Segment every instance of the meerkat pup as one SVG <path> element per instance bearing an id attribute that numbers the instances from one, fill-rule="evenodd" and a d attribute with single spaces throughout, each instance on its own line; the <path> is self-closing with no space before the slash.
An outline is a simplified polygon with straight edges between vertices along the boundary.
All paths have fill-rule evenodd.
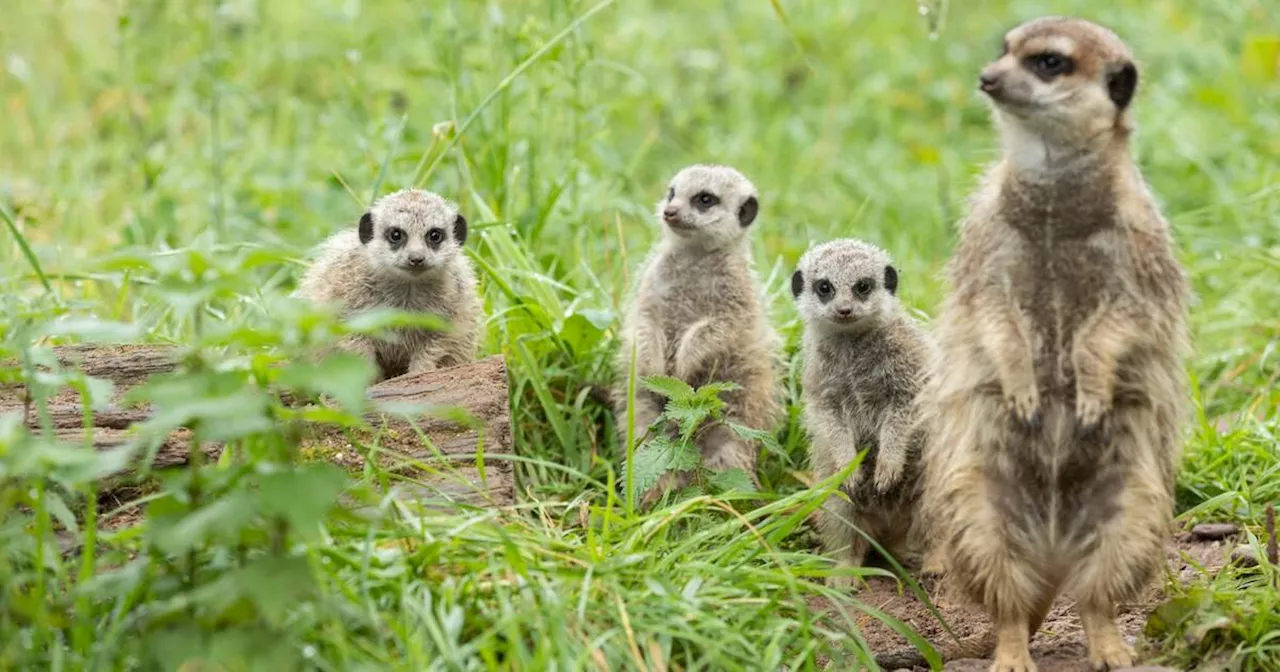
<path id="1" fill-rule="evenodd" d="M 317 260 L 309 266 L 295 294 L 314 302 L 338 304 L 344 316 L 379 307 L 435 314 L 447 319 L 452 328 L 443 332 L 411 327 L 395 329 L 393 341 L 355 334 L 341 341 L 340 347 L 367 357 L 378 369 L 377 381 L 411 372 L 452 366 L 474 360 L 482 311 L 474 270 L 462 251 L 467 235 L 467 221 L 452 204 L 436 194 L 418 189 L 406 189 L 381 197 L 361 216 L 357 229 L 338 232 L 323 243 Z"/>
<path id="2" fill-rule="evenodd" d="M 818 522 L 825 550 L 843 567 L 862 565 L 869 543 L 851 524 L 869 535 L 896 557 L 904 548 L 917 546 L 915 519 L 920 455 L 924 437 L 916 418 L 914 405 L 930 358 L 931 344 L 919 324 L 905 313 L 897 297 L 899 276 L 888 254 L 878 247 L 855 239 L 838 239 L 815 246 L 805 253 L 791 279 L 792 292 L 804 325 L 801 353 L 803 360 L 803 415 L 810 438 L 810 465 L 818 479 L 825 479 L 847 467 L 862 449 L 868 450 L 865 460 L 840 488 L 848 498 L 828 497 Z M 848 586 L 852 577 L 834 577 L 833 585 Z"/>
<path id="3" fill-rule="evenodd" d="M 636 377 L 668 375 L 696 387 L 715 381 L 734 382 L 741 388 L 724 394 L 726 419 L 754 429 L 769 429 L 779 421 L 781 410 L 776 365 L 777 336 L 767 321 L 761 290 L 747 247 L 749 229 L 756 220 L 760 204 L 755 187 L 742 173 L 728 166 L 692 165 L 675 175 L 656 210 L 664 235 L 644 263 L 623 324 L 617 367 L 618 390 L 614 395 L 622 442 L 626 442 L 626 388 L 634 349 Z M 705 467 L 716 472 L 740 467 L 754 480 L 757 447 L 721 423 L 704 426 L 696 437 Z M 634 413 L 637 436 L 646 430 L 663 411 L 663 398 L 637 386 Z M 668 490 L 688 484 L 688 472 L 668 472 L 642 499 L 647 506 Z"/>
<path id="4" fill-rule="evenodd" d="M 1133 599 L 1160 568 L 1173 513 L 1174 479 L 1188 397 L 1185 379 L 1187 281 L 1172 249 L 1170 230 L 1130 152 L 1131 106 L 1139 75 L 1129 48 L 1111 31 L 1083 20 L 1055 17 L 1032 20 L 1007 32 L 1003 53 L 980 74 L 980 89 L 991 99 L 1004 151 L 973 198 L 947 273 L 952 287 L 935 325 L 940 352 L 931 369 L 930 438 L 925 457 L 925 507 L 940 520 L 941 557 L 955 586 L 987 609 L 994 625 L 995 671 L 1035 670 L 1027 644 L 1060 592 L 1074 597 L 1094 669 L 1129 667 L 1134 655 L 1115 624 L 1117 603 Z"/>

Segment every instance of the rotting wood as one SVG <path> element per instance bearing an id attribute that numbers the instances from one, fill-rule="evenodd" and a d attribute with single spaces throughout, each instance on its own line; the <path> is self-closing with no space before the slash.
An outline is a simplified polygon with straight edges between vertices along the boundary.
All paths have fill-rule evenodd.
<path id="1" fill-rule="evenodd" d="M 506 506 L 516 500 L 512 462 L 504 457 L 513 453 L 505 360 L 499 355 L 482 360 L 454 367 L 404 375 L 370 386 L 366 395 L 373 401 L 462 409 L 476 421 L 471 427 L 429 411 L 410 418 L 374 411 L 365 416 L 370 428 L 354 429 L 318 424 L 305 428 L 298 446 L 299 452 L 332 458 L 340 454 L 357 457 L 351 441 L 376 448 L 379 464 L 391 466 L 419 483 L 409 490 L 426 499 L 441 497 L 483 506 Z M 177 366 L 177 346 L 129 344 L 100 346 L 61 346 L 53 349 L 60 362 L 95 377 L 111 380 L 116 388 L 110 402 L 94 413 L 93 445 L 102 451 L 133 440 L 133 426 L 151 417 L 149 407 L 126 408 L 120 405 L 123 394 L 157 374 L 171 371 Z M 48 402 L 52 431 L 60 441 L 84 442 L 83 411 L 78 391 L 62 388 Z M 187 464 L 190 432 L 182 428 L 164 439 L 151 465 L 157 468 Z M 0 385 L 0 414 L 22 412 L 27 402 L 24 384 Z M 220 455 L 222 446 L 203 442 L 202 451 L 211 458 Z M 38 414 L 28 414 L 28 427 L 39 428 Z M 336 459 L 345 466 L 352 466 L 352 460 Z"/>

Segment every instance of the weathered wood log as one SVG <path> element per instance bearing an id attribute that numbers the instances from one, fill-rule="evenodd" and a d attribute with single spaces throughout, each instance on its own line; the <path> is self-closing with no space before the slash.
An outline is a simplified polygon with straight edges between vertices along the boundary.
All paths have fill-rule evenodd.
<path id="1" fill-rule="evenodd" d="M 450 368 L 404 375 L 369 386 L 366 397 L 375 402 L 397 402 L 437 409 L 460 409 L 476 421 L 472 424 L 462 423 L 428 410 L 409 417 L 375 411 L 365 415 L 368 429 L 349 429 L 323 424 L 310 425 L 302 434 L 298 450 L 350 466 L 364 459 L 352 443 L 373 447 L 380 464 L 391 466 L 422 484 L 413 489 L 425 498 L 441 497 L 480 505 L 503 506 L 515 501 L 513 463 L 504 457 L 513 454 L 505 360 L 499 355 L 478 361 Z M 135 439 L 135 425 L 151 417 L 150 407 L 122 407 L 122 395 L 156 375 L 177 368 L 177 347 L 133 344 L 104 346 L 65 346 L 54 349 L 63 366 L 73 366 L 91 376 L 112 380 L 116 388 L 111 401 L 93 413 L 93 443 L 100 450 L 122 445 Z M 49 400 L 48 408 L 53 432 L 60 441 L 79 442 L 85 441 L 84 412 L 79 394 L 73 389 L 62 389 Z M 161 468 L 187 464 L 191 433 L 181 428 L 164 439 L 150 465 Z M 0 386 L 0 415 L 27 409 L 26 387 L 21 384 Z M 223 446 L 202 441 L 201 450 L 211 458 L 221 454 Z M 39 429 L 41 420 L 34 411 L 26 414 L 29 428 Z"/>

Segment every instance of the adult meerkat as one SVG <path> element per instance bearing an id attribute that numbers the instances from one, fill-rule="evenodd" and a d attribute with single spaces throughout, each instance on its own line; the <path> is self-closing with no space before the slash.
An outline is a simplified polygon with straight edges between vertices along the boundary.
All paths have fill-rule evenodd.
<path id="1" fill-rule="evenodd" d="M 953 287 L 936 320 L 940 355 L 931 368 L 930 438 L 925 457 L 925 508 L 939 523 L 941 556 L 952 584 L 988 610 L 994 627 L 995 671 L 1035 670 L 1028 643 L 1059 593 L 1074 596 L 1095 669 L 1130 666 L 1134 654 L 1115 625 L 1116 604 L 1135 597 L 1162 564 L 1188 395 L 1185 379 L 1187 281 L 1173 253 L 1169 229 L 1132 156 L 1130 110 L 1139 75 L 1129 48 L 1109 30 L 1080 19 L 1051 17 L 1030 21 L 1007 32 L 1003 54 L 980 74 L 980 88 L 991 100 L 1004 151 L 973 198 L 947 273 Z"/>
<path id="2" fill-rule="evenodd" d="M 857 526 L 893 555 L 918 546 L 915 523 L 920 455 L 925 437 L 916 420 L 915 403 L 931 355 L 931 343 L 919 324 L 905 313 L 897 297 L 898 274 L 888 254 L 878 247 L 856 239 L 838 239 L 815 246 L 803 255 L 791 279 L 791 289 L 805 327 L 802 341 L 803 413 L 810 439 L 810 464 L 817 478 L 825 479 L 847 467 L 862 449 L 869 449 L 865 460 L 841 487 L 848 500 L 832 495 L 824 504 L 819 526 L 825 550 L 843 567 L 862 565 L 869 543 L 850 524 Z M 833 585 L 848 586 L 852 577 L 834 577 Z"/>
<path id="3" fill-rule="evenodd" d="M 344 316 L 378 307 L 437 314 L 450 322 L 450 330 L 442 332 L 410 327 L 395 329 L 393 341 L 359 334 L 346 337 L 338 346 L 367 357 L 378 367 L 377 381 L 411 372 L 451 366 L 474 360 L 482 309 L 473 268 L 461 251 L 467 236 L 467 222 L 454 205 L 434 193 L 408 188 L 379 198 L 360 218 L 357 228 L 336 233 L 322 244 L 317 260 L 308 268 L 295 294 L 315 302 L 338 304 Z"/>
<path id="4" fill-rule="evenodd" d="M 735 382 L 741 388 L 724 394 L 727 420 L 756 429 L 768 429 L 778 422 L 781 411 L 776 366 L 777 336 L 767 321 L 761 290 L 747 247 L 747 232 L 758 216 L 759 202 L 755 186 L 741 173 L 731 167 L 699 164 L 684 168 L 669 183 L 666 195 L 657 203 L 657 213 L 664 236 L 644 262 L 624 320 L 617 366 L 617 386 L 614 397 L 620 437 L 625 441 L 626 391 L 634 346 L 637 377 L 662 375 L 674 377 L 696 387 L 715 381 Z M 740 467 L 754 480 L 757 447 L 721 423 L 703 427 L 697 439 L 705 467 L 716 472 Z M 663 411 L 663 398 L 637 386 L 634 411 L 637 434 L 650 426 Z M 689 473 L 669 472 L 643 498 L 646 506 L 668 490 L 688 484 Z"/>

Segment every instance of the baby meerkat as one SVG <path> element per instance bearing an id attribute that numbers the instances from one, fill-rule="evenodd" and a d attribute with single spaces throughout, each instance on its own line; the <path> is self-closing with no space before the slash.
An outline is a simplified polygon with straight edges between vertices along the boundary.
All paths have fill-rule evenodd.
<path id="1" fill-rule="evenodd" d="M 714 381 L 733 382 L 741 388 L 724 394 L 726 418 L 744 426 L 764 430 L 773 427 L 781 418 L 777 367 L 778 337 L 767 321 L 760 286 L 747 249 L 747 231 L 758 215 L 759 203 L 756 189 L 741 172 L 726 166 L 698 164 L 682 169 L 670 182 L 665 196 L 657 205 L 657 215 L 663 225 L 663 237 L 645 261 L 623 325 L 617 368 L 618 390 L 614 396 L 621 437 L 625 442 L 626 388 L 634 345 L 637 378 L 665 374 L 697 387 Z M 723 424 L 704 425 L 697 438 L 705 467 L 718 472 L 740 467 L 754 480 L 757 447 Z M 663 412 L 663 398 L 637 386 L 634 409 L 636 433 L 642 433 Z M 668 472 L 642 499 L 647 506 L 668 490 L 688 484 L 689 473 Z"/>
<path id="2" fill-rule="evenodd" d="M 980 74 L 980 88 L 991 100 L 1004 151 L 975 195 L 947 272 L 952 289 L 941 308 L 936 331 L 940 353 L 930 371 L 930 441 L 926 449 L 924 508 L 939 521 L 940 556 L 954 585 L 988 610 L 994 627 L 995 671 L 1035 670 L 1027 644 L 1060 592 L 1074 597 L 1095 669 L 1130 666 L 1134 654 L 1115 625 L 1117 603 L 1133 599 L 1160 568 L 1173 513 L 1174 480 L 1188 398 L 1183 359 L 1189 345 L 1186 322 L 1189 287 L 1173 251 L 1170 230 L 1130 152 L 1131 106 L 1139 74 L 1129 49 L 1113 32 L 1083 20 L 1055 17 L 1030 21 L 1007 32 L 1003 54 Z"/>
<path id="3" fill-rule="evenodd" d="M 855 239 L 838 239 L 815 246 L 803 255 L 790 282 L 805 327 L 802 344 L 804 421 L 810 436 L 810 464 L 816 478 L 825 479 L 848 466 L 862 449 L 869 450 L 863 462 L 841 487 L 848 500 L 833 495 L 825 502 L 819 524 L 825 549 L 835 556 L 840 566 L 860 566 L 868 547 L 866 539 L 849 525 L 854 524 L 894 555 L 917 544 L 915 521 L 919 460 L 924 438 L 913 408 L 931 355 L 931 343 L 919 324 L 905 313 L 897 297 L 898 275 L 888 254 L 878 247 Z M 837 577 L 831 583 L 847 587 L 851 577 Z"/>
<path id="4" fill-rule="evenodd" d="M 436 314 L 449 321 L 451 328 L 443 333 L 421 328 L 396 328 L 394 341 L 362 335 L 349 336 L 339 346 L 367 357 L 378 367 L 377 381 L 408 373 L 457 365 L 474 360 L 482 311 L 474 270 L 461 250 L 467 236 L 467 222 L 455 206 L 436 194 L 418 189 L 406 189 L 381 197 L 361 216 L 357 229 L 338 232 L 323 243 L 318 259 L 306 272 L 295 294 L 315 302 L 338 304 L 344 316 L 379 307 Z"/>

